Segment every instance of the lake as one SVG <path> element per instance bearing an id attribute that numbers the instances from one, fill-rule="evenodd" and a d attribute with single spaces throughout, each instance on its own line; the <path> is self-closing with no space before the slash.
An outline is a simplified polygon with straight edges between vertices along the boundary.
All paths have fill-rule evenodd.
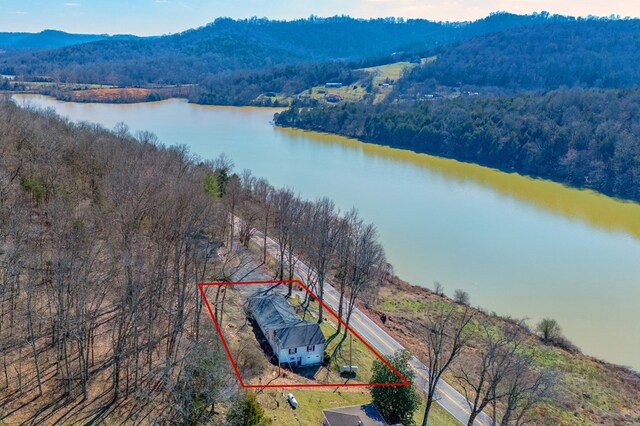
<path id="1" fill-rule="evenodd" d="M 429 287 L 439 280 L 449 296 L 457 289 L 468 291 L 472 304 L 505 315 L 528 319 L 532 325 L 544 317 L 556 318 L 568 338 L 588 354 L 640 370 L 640 204 L 620 201 L 589 191 L 571 189 L 559 184 L 427 155 L 364 143 L 336 136 L 274 127 L 270 123 L 275 109 L 200 106 L 174 99 L 161 102 L 129 105 L 67 103 L 40 96 L 14 96 L 18 103 L 54 108 L 59 114 L 75 121 L 93 121 L 112 129 L 118 122 L 124 122 L 133 130 L 152 130 L 165 145 L 184 144 L 195 154 L 210 160 L 224 153 L 232 159 L 238 172 L 249 168 L 255 176 L 266 177 L 274 186 L 289 186 L 306 198 L 329 196 L 343 211 L 355 206 L 366 220 L 376 224 L 389 259 L 397 275 L 411 283 Z"/>

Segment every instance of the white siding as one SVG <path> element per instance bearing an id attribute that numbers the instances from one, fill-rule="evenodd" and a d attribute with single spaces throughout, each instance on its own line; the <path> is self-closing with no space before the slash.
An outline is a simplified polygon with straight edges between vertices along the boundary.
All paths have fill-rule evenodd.
<path id="1" fill-rule="evenodd" d="M 307 351 L 307 346 L 296 348 L 296 354 L 289 354 L 289 349 L 280 349 L 280 363 L 290 363 L 297 366 L 299 357 L 301 366 L 314 365 L 318 365 L 322 363 L 324 351 L 324 344 L 315 345 L 314 351 Z M 265 332 L 259 324 L 258 325 L 271 346 L 274 353 L 276 353 L 277 349 L 273 341 L 271 334 Z"/>
<path id="2" fill-rule="evenodd" d="M 299 360 L 301 366 L 314 365 L 318 365 L 322 363 L 322 361 L 324 350 L 324 344 L 316 345 L 313 351 L 307 351 L 307 346 L 296 348 L 296 353 L 293 354 L 289 354 L 289 349 L 282 349 L 280 352 L 280 363 L 289 363 L 293 365 L 298 365 Z"/>

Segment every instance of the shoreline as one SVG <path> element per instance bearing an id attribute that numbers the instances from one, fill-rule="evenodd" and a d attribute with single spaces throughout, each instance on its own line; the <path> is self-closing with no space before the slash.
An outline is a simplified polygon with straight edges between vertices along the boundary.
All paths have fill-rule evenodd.
<path id="1" fill-rule="evenodd" d="M 454 157 L 449 157 L 397 146 L 385 143 L 356 138 L 346 135 L 299 127 L 288 126 L 277 124 L 273 121 L 273 126 L 279 129 L 289 129 L 317 134 L 323 134 L 355 141 L 364 144 L 387 148 L 420 155 L 425 155 L 442 159 L 449 160 L 468 165 L 473 165 L 515 176 L 527 178 L 543 182 L 555 183 L 567 188 L 602 196 L 615 201 L 635 205 L 640 205 L 640 200 L 619 197 L 613 194 L 605 193 L 589 187 L 572 185 L 565 181 L 552 179 L 547 177 L 529 174 L 524 174 L 512 169 L 508 170 L 477 162 L 467 161 Z M 283 111 L 291 106 L 266 106 L 258 104 L 205 104 L 192 101 L 186 96 L 168 96 L 157 99 L 121 99 L 113 100 L 93 98 L 85 99 L 69 99 L 65 97 L 57 96 L 53 93 L 45 93 L 37 91 L 0 91 L 0 94 L 17 95 L 34 95 L 45 96 L 61 102 L 88 104 L 101 104 L 124 105 L 146 104 L 166 101 L 174 99 L 181 100 L 191 104 L 203 107 L 253 108 L 268 109 Z M 640 234 L 636 237 L 640 238 Z"/>
<path id="2" fill-rule="evenodd" d="M 330 143 L 345 144 L 354 145 L 352 144 L 357 144 L 358 149 L 366 151 L 368 154 L 372 149 L 376 155 L 383 154 L 388 157 L 390 152 L 397 153 L 398 155 L 403 154 L 407 157 L 414 159 L 419 157 L 420 161 L 428 161 L 428 164 L 423 165 L 433 169 L 438 163 L 446 164 L 457 164 L 466 169 L 462 171 L 469 172 L 468 163 L 464 163 L 453 160 L 422 154 L 416 155 L 407 150 L 403 150 L 359 141 L 355 139 L 351 139 L 327 133 L 327 137 L 321 139 L 331 139 Z M 521 179 L 525 181 L 530 181 L 533 188 L 540 186 L 540 180 L 532 180 L 521 175 L 513 174 L 505 174 L 496 170 L 490 173 L 493 174 L 500 175 L 502 179 L 508 182 L 512 182 L 512 179 Z M 578 191 L 572 191 L 572 193 L 568 193 L 562 192 L 563 198 L 569 195 L 573 195 L 590 197 L 594 195 L 600 198 L 594 200 L 599 203 L 601 202 L 600 197 L 607 197 L 596 193 L 591 195 L 589 190 L 580 190 Z M 522 316 L 524 312 L 528 312 L 530 311 L 515 312 L 511 312 L 501 309 L 494 304 L 485 304 L 481 306 L 493 306 L 494 309 L 502 314 L 509 314 L 518 316 Z M 312 131 L 284 128 L 278 128 L 278 131 L 293 132 L 301 134 L 308 133 L 318 133 Z M 218 109 L 239 108 L 259 108 L 264 111 L 265 107 L 238 107 L 216 106 L 203 106 L 206 108 Z M 482 172 L 482 171 L 493 170 L 482 166 L 474 165 L 473 170 L 477 169 Z M 564 187 L 564 186 L 550 181 L 546 181 L 548 184 L 560 187 Z M 174 102 L 186 103 L 186 100 L 178 98 Z M 629 230 L 613 229 L 617 232 L 629 232 Z M 529 191 L 527 190 L 525 195 L 528 197 L 530 192 L 532 196 L 534 191 Z M 610 232 L 612 229 L 605 228 L 602 232 Z M 569 198 L 569 203 L 574 205 L 574 200 Z M 602 211 L 597 210 L 598 216 L 601 216 Z M 159 101 L 157 102 L 172 102 L 170 99 L 169 100 Z M 398 158 L 404 161 L 409 161 L 404 158 Z M 529 314 L 534 316 L 535 312 L 530 312 Z M 454 287 L 457 284 L 451 284 L 446 282 Z M 471 291 L 472 295 L 478 292 Z M 561 325 L 564 323 L 560 317 Z M 473 180 L 478 180 L 472 175 Z M 527 202 L 532 200 L 525 198 Z M 561 209 L 556 211 L 563 213 Z M 470 289 L 463 286 L 463 288 L 468 290 Z M 601 224 L 596 224 L 601 228 Z M 505 194 L 509 195 L 508 190 Z M 34 95 L 26 95 L 28 97 Z M 465 179 L 469 179 L 468 175 Z M 583 220 L 585 218 L 577 218 Z M 35 95 L 38 96 L 45 96 L 43 95 Z M 198 104 L 193 104 L 195 105 L 202 106 Z"/>

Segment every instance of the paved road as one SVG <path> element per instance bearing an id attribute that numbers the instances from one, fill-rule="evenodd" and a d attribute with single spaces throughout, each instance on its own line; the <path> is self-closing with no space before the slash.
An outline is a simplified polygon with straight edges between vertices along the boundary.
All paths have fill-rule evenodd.
<path id="1" fill-rule="evenodd" d="M 397 351 L 405 348 L 361 311 L 355 307 L 351 316 L 350 327 L 373 347 L 383 355 L 388 356 L 392 355 Z M 466 398 L 441 378 L 437 390 L 440 397 L 438 403 L 459 421 L 466 425 L 469 419 L 469 408 Z M 415 380 L 416 385 L 425 390 L 428 382 L 427 367 L 420 361 L 413 356 L 411 364 L 416 373 Z M 330 282 L 325 281 L 325 295 L 324 302 L 337 312 L 339 303 L 339 293 Z M 296 266 L 296 274 L 306 282 L 311 269 L 302 261 L 298 260 Z M 490 416 L 482 412 L 476 419 L 473 425 L 488 426 L 492 424 Z M 273 256 L 277 256 L 278 250 L 278 244 L 272 238 L 267 238 L 267 250 Z M 262 246 L 263 236 L 260 232 L 256 232 L 253 238 L 255 242 Z"/>

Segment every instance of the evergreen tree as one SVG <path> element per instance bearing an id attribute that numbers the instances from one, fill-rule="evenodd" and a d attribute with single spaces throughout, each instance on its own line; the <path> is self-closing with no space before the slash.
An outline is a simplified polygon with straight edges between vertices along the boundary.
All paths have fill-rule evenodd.
<path id="1" fill-rule="evenodd" d="M 412 356 L 407 350 L 397 352 L 387 361 L 405 378 L 412 384 L 409 386 L 382 386 L 372 387 L 371 392 L 373 402 L 387 422 L 391 424 L 401 423 L 407 426 L 414 425 L 413 414 L 418 407 L 419 403 L 419 397 L 413 385 L 414 374 L 408 363 Z M 397 383 L 401 379 L 388 366 L 381 361 L 375 360 L 372 369 L 372 375 L 370 383 Z"/>
<path id="2" fill-rule="evenodd" d="M 227 414 L 227 426 L 264 426 L 269 425 L 272 423 L 269 418 L 265 417 L 264 411 L 260 406 L 257 401 L 254 393 L 247 391 L 238 395 L 232 404 L 228 413 Z"/>

